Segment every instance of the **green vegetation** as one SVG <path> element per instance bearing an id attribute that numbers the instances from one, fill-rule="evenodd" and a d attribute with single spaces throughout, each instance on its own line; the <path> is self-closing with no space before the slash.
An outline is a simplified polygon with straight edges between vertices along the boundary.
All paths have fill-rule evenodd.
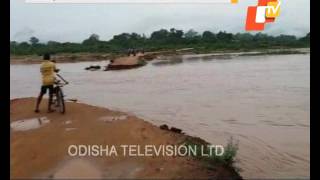
<path id="1" fill-rule="evenodd" d="M 147 63 L 145 60 L 141 59 L 138 61 L 138 65 L 141 66 L 148 64 Z"/>
<path id="2" fill-rule="evenodd" d="M 196 154 L 194 157 L 204 162 L 204 165 L 209 169 L 215 168 L 215 165 L 222 165 L 226 167 L 233 167 L 238 149 L 238 142 L 234 142 L 233 138 L 231 137 L 228 141 L 227 145 L 224 147 L 224 151 L 223 155 L 219 156 L 218 157 L 215 153 L 210 154 L 210 148 L 204 148 L 202 151 L 201 147 L 206 147 L 210 144 L 199 138 L 189 137 L 182 143 L 186 146 L 190 146 L 193 149 L 197 149 Z M 202 153 L 209 155 L 207 156 L 203 156 Z M 214 148 L 213 147 L 213 151 L 214 153 Z"/>
<path id="3" fill-rule="evenodd" d="M 303 37 L 299 38 L 295 36 L 289 35 L 270 36 L 262 33 L 258 33 L 254 35 L 249 33 L 239 33 L 235 34 L 219 31 L 221 32 L 215 33 L 206 30 L 201 34 L 193 30 L 190 30 L 186 32 L 172 28 L 170 30 L 162 29 L 154 32 L 148 37 L 135 33 L 124 33 L 113 36 L 112 40 L 106 41 L 100 40 L 99 35 L 93 34 L 87 39 L 80 43 L 48 41 L 47 43 L 40 43 L 39 39 L 35 37 L 30 38 L 29 42 L 22 42 L 10 41 L 10 51 L 11 55 L 31 55 L 35 54 L 40 55 L 45 52 L 56 53 L 78 53 L 82 52 L 95 53 L 109 53 L 114 54 L 125 53 L 128 48 L 142 48 L 146 51 L 173 50 L 184 48 L 194 48 L 194 52 L 207 52 L 219 50 L 237 50 L 246 51 L 254 49 L 279 48 L 302 48 L 310 46 L 310 33 Z"/>
<path id="4" fill-rule="evenodd" d="M 202 139 L 188 136 L 183 142 L 182 144 L 190 147 L 197 150 L 194 156 L 193 157 L 199 160 L 203 163 L 203 167 L 209 170 L 215 171 L 220 170 L 222 166 L 224 169 L 228 169 L 231 173 L 232 178 L 229 179 L 244 179 L 240 176 L 239 172 L 242 170 L 234 165 L 235 161 L 235 159 L 238 149 L 238 142 L 235 142 L 232 137 L 229 139 L 227 144 L 224 148 L 224 153 L 220 156 L 219 156 L 214 153 L 210 155 L 210 148 L 205 149 L 201 151 L 201 147 L 206 147 L 210 144 Z M 209 156 L 204 156 L 201 154 L 205 154 Z M 224 176 L 220 178 L 224 179 Z"/>

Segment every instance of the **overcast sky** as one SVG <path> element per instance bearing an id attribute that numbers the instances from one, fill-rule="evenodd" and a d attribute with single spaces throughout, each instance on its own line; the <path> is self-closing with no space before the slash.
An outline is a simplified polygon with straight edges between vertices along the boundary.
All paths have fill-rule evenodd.
<path id="1" fill-rule="evenodd" d="M 35 36 L 39 38 L 42 43 L 51 40 L 63 42 L 69 41 L 74 42 L 80 42 L 93 33 L 98 34 L 102 40 L 109 40 L 114 35 L 124 32 L 132 33 L 130 32 L 145 33 L 148 37 L 151 32 L 164 28 L 168 29 L 172 27 L 186 31 L 192 29 L 201 32 L 205 30 L 216 32 L 223 30 L 230 32 L 244 32 L 247 6 L 256 5 L 258 0 L 239 0 L 239 4 L 234 5 L 230 4 L 219 4 L 193 5 L 147 4 L 83 4 L 28 4 L 21 0 L 10 0 L 11 4 L 10 29 L 10 36 L 11 40 L 20 41 L 27 41 L 31 36 Z M 281 13 L 274 23 L 267 24 L 264 32 L 272 35 L 287 34 L 302 36 L 310 31 L 310 1 L 306 0 L 283 0 L 281 6 Z"/>

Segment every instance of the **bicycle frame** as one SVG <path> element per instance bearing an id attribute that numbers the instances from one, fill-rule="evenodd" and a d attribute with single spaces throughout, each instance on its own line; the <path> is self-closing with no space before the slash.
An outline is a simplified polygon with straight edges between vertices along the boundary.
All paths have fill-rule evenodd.
<path id="1" fill-rule="evenodd" d="M 57 73 L 56 75 L 58 75 L 56 76 L 64 82 L 62 84 L 60 80 L 56 80 L 54 84 L 55 84 L 54 91 L 55 89 L 54 94 L 56 94 L 55 90 L 56 91 L 58 89 L 62 91 L 62 87 L 65 85 L 69 84 L 69 82 L 65 80 L 62 76 Z"/>
<path id="2" fill-rule="evenodd" d="M 56 107 L 62 108 L 63 109 L 59 112 L 64 113 L 65 111 L 64 96 L 62 88 L 63 86 L 68 84 L 68 81 L 67 81 L 62 77 L 58 74 L 56 74 L 59 79 L 62 79 L 60 80 L 56 80 L 54 84 L 55 84 L 54 91 L 53 102 L 52 100 L 53 104 L 56 104 Z M 61 80 L 63 81 L 62 83 Z"/>

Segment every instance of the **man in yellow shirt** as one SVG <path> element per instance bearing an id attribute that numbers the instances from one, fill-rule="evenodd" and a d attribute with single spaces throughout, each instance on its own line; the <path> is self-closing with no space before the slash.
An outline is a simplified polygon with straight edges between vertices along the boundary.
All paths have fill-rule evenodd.
<path id="1" fill-rule="evenodd" d="M 42 75 L 42 84 L 40 93 L 38 97 L 35 112 L 38 113 L 39 111 L 39 106 L 41 102 L 43 95 L 44 95 L 48 92 L 46 91 L 49 90 L 49 97 L 48 108 L 48 112 L 53 112 L 53 110 L 51 109 L 53 93 L 54 93 L 54 87 L 56 67 L 55 65 L 56 64 L 51 61 L 50 60 L 50 54 L 44 54 L 43 58 L 44 62 L 41 64 L 40 71 Z"/>

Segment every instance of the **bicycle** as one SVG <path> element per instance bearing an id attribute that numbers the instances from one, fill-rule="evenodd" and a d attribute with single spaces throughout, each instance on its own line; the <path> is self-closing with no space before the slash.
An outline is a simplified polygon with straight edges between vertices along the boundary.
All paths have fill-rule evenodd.
<path id="1" fill-rule="evenodd" d="M 66 110 L 64 96 L 65 96 L 63 92 L 62 87 L 70 83 L 67 81 L 58 74 L 56 74 L 59 78 L 61 80 L 56 80 L 54 84 L 55 84 L 54 90 L 53 101 L 52 99 L 52 104 L 55 104 L 55 107 L 58 107 L 60 113 L 64 114 Z M 60 81 L 62 80 L 63 82 Z"/>

